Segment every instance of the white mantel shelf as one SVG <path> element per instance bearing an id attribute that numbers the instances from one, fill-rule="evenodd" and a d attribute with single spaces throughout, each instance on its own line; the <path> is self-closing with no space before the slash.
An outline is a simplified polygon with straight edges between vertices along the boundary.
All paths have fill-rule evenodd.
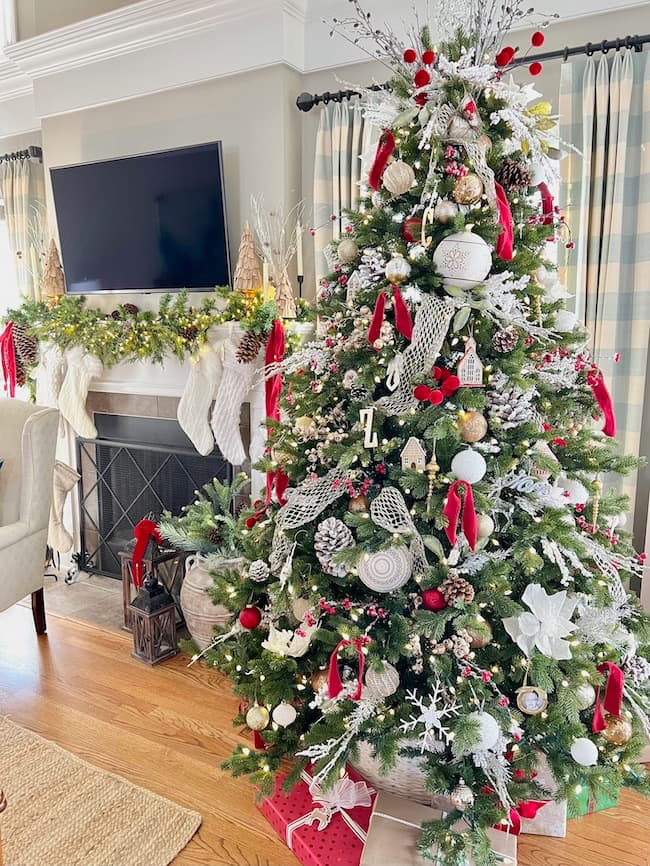
<path id="1" fill-rule="evenodd" d="M 90 390 L 95 392 L 150 396 L 181 397 L 188 377 L 188 363 L 170 355 L 166 357 L 162 364 L 140 361 L 125 363 L 119 363 L 109 369 L 105 368 L 100 378 L 93 379 L 90 384 Z"/>

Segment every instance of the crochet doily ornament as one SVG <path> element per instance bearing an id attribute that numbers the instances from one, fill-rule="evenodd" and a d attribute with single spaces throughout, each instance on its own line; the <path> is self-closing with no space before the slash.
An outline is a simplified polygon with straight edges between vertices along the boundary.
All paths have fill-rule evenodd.
<path id="1" fill-rule="evenodd" d="M 376 592 L 388 593 L 395 591 L 405 585 L 411 576 L 412 566 L 411 557 L 406 547 L 400 546 L 369 554 L 363 555 L 357 564 L 359 578 L 367 587 Z"/>

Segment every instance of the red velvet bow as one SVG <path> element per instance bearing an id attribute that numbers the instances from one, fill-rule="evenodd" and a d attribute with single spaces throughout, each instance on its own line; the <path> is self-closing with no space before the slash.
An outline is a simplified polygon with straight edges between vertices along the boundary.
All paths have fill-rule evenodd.
<path id="1" fill-rule="evenodd" d="M 9 322 L 0 336 L 0 352 L 4 382 L 4 388 L 8 393 L 9 397 L 15 397 L 16 381 L 16 360 L 14 343 L 13 338 L 13 323 Z"/>
<path id="2" fill-rule="evenodd" d="M 603 706 L 607 713 L 620 719 L 621 713 L 624 685 L 624 675 L 621 669 L 612 662 L 607 661 L 598 666 L 598 672 L 603 673 L 608 672 L 604 699 L 601 706 L 601 686 L 597 690 L 596 705 L 592 725 L 592 733 L 598 733 L 606 729 L 606 724 L 602 710 Z"/>
<path id="3" fill-rule="evenodd" d="M 514 835 L 519 835 L 521 830 L 521 818 L 531 819 L 535 818 L 538 812 L 548 801 L 540 801 L 530 800 L 521 802 L 515 807 L 510 808 L 509 813 L 510 822 L 503 822 L 493 825 L 495 829 L 511 833 Z"/>
<path id="4" fill-rule="evenodd" d="M 354 694 L 350 696 L 350 700 L 360 701 L 363 681 L 364 661 L 364 655 L 362 649 L 363 645 L 367 643 L 367 639 L 361 638 L 355 638 L 353 639 L 345 639 L 340 642 L 331 655 L 328 676 L 328 694 L 329 698 L 334 698 L 338 696 L 343 689 L 343 684 L 340 677 L 338 666 L 338 654 L 341 649 L 348 646 L 352 646 L 356 647 L 358 663 L 358 681 L 356 690 Z"/>
<path id="5" fill-rule="evenodd" d="M 597 368 L 593 368 L 587 375 L 587 381 L 591 388 L 595 399 L 599 406 L 603 414 L 605 421 L 602 432 L 609 437 L 616 437 L 616 419 L 611 396 L 606 386 L 602 372 Z"/>
<path id="6" fill-rule="evenodd" d="M 159 545 L 163 540 L 156 523 L 152 520 L 145 518 L 140 521 L 134 528 L 134 535 L 136 542 L 132 558 L 132 577 L 134 586 L 137 588 L 141 587 L 143 582 L 143 560 L 145 551 L 152 536 Z"/>
<path id="7" fill-rule="evenodd" d="M 398 331 L 408 340 L 412 340 L 413 325 L 410 313 L 403 299 L 398 286 L 393 283 L 394 301 L 395 325 Z M 386 294 L 382 290 L 377 297 L 372 319 L 368 331 L 368 340 L 371 345 L 380 337 L 381 327 L 384 320 L 386 298 Z"/>
<path id="8" fill-rule="evenodd" d="M 452 545 L 456 545 L 458 521 L 461 509 L 461 501 L 457 490 L 462 487 L 465 493 L 462 520 L 462 528 L 471 549 L 475 549 L 478 533 L 477 519 L 474 504 L 472 487 L 468 482 L 461 480 L 456 480 L 450 486 L 447 497 L 447 501 L 443 509 L 443 513 L 448 521 L 445 531 L 449 540 Z"/>
<path id="9" fill-rule="evenodd" d="M 542 202 L 543 224 L 546 225 L 553 224 L 554 202 L 553 196 L 545 181 L 538 184 L 537 188 L 540 193 Z"/>
<path id="10" fill-rule="evenodd" d="M 276 319 L 273 324 L 265 352 L 265 362 L 267 366 L 282 361 L 285 354 L 285 333 L 281 320 Z M 277 421 L 280 420 L 280 405 L 279 400 L 282 388 L 282 376 L 280 372 L 266 379 L 265 386 L 265 399 L 266 417 Z M 288 477 L 281 467 L 273 471 L 268 471 L 266 477 L 266 505 L 270 504 L 274 490 L 280 505 L 285 503 L 284 496 L 288 483 Z"/>
<path id="11" fill-rule="evenodd" d="M 377 191 L 380 187 L 383 174 L 387 164 L 395 149 L 395 139 L 390 129 L 385 129 L 379 140 L 374 161 L 370 171 L 368 181 L 371 189 Z"/>
<path id="12" fill-rule="evenodd" d="M 495 182 L 499 223 L 502 229 L 496 241 L 495 250 L 498 256 L 505 261 L 511 261 L 513 257 L 513 247 L 514 239 L 513 222 L 511 210 L 506 194 L 502 186 L 497 182 Z"/>

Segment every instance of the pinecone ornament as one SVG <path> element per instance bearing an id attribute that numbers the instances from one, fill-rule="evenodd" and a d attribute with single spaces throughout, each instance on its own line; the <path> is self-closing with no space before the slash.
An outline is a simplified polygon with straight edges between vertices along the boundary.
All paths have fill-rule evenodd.
<path id="1" fill-rule="evenodd" d="M 139 312 L 139 308 L 135 304 L 131 303 L 123 303 L 123 309 L 125 313 L 135 316 Z"/>
<path id="2" fill-rule="evenodd" d="M 506 191 L 522 191 L 527 189 L 531 185 L 532 179 L 531 175 L 526 165 L 515 160 L 505 159 L 495 173 L 495 179 Z"/>
<path id="3" fill-rule="evenodd" d="M 462 659 L 469 655 L 471 648 L 467 633 L 462 629 L 458 634 L 454 634 L 449 638 L 444 639 L 432 647 L 432 653 L 436 655 L 442 655 L 447 653 L 451 653 L 457 658 Z"/>
<path id="4" fill-rule="evenodd" d="M 350 397 L 352 402 L 359 403 L 367 402 L 371 396 L 369 389 L 364 385 L 353 384 L 350 389 Z"/>
<path id="5" fill-rule="evenodd" d="M 631 680 L 634 685 L 638 687 L 650 679 L 650 662 L 643 657 L 633 656 L 626 659 L 622 666 L 625 676 Z"/>
<path id="6" fill-rule="evenodd" d="M 15 359 L 16 377 L 16 382 L 17 386 L 22 387 L 26 384 L 27 380 L 27 372 L 24 364 L 20 357 L 17 354 Z"/>
<path id="7" fill-rule="evenodd" d="M 217 527 L 213 527 L 208 530 L 207 537 L 207 541 L 212 545 L 218 547 L 222 543 L 223 537 L 221 530 Z"/>
<path id="8" fill-rule="evenodd" d="M 334 562 L 334 555 L 339 551 L 354 545 L 354 540 L 350 529 L 338 518 L 330 517 L 320 523 L 314 537 L 314 549 L 324 572 L 337 577 L 344 577 L 349 571 L 347 564 Z"/>
<path id="9" fill-rule="evenodd" d="M 489 420 L 492 425 L 498 424 L 504 430 L 512 428 L 535 421 L 539 417 L 532 402 L 536 393 L 534 388 L 525 392 L 516 385 L 509 385 L 507 377 L 502 375 L 495 375 L 491 384 L 491 388 L 488 394 L 488 410 Z"/>
<path id="10" fill-rule="evenodd" d="M 30 335 L 25 327 L 21 325 L 14 325 L 13 334 L 14 347 L 17 354 L 25 365 L 30 365 L 35 364 L 38 358 L 38 349 L 36 339 Z"/>
<path id="11" fill-rule="evenodd" d="M 266 562 L 262 560 L 255 560 L 249 565 L 248 575 L 250 580 L 261 583 L 267 580 L 270 574 L 270 569 Z"/>
<path id="12" fill-rule="evenodd" d="M 237 349 L 236 356 L 239 363 L 250 363 L 255 360 L 264 342 L 264 335 L 251 331 L 246 331 L 243 335 Z"/>
<path id="13" fill-rule="evenodd" d="M 179 328 L 179 335 L 184 339 L 189 342 L 194 341 L 198 335 L 199 331 L 198 327 L 195 325 L 190 325 L 188 326 L 183 326 Z"/>
<path id="14" fill-rule="evenodd" d="M 475 593 L 473 586 L 466 580 L 460 576 L 458 572 L 454 570 L 450 570 L 449 575 L 440 586 L 439 589 L 448 605 L 452 605 L 458 600 L 464 603 L 469 603 L 473 600 Z"/>
<path id="15" fill-rule="evenodd" d="M 512 326 L 509 326 L 495 333 L 492 339 L 492 345 L 499 353 L 508 353 L 512 351 L 518 343 L 519 337 L 518 331 Z"/>

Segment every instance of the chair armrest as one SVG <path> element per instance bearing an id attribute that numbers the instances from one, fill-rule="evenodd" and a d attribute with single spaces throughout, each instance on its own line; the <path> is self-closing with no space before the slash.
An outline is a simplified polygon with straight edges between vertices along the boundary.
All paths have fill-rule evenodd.
<path id="1" fill-rule="evenodd" d="M 18 542 L 26 538 L 32 534 L 28 524 L 18 520 L 17 522 L 0 527 L 0 552 Z"/>

